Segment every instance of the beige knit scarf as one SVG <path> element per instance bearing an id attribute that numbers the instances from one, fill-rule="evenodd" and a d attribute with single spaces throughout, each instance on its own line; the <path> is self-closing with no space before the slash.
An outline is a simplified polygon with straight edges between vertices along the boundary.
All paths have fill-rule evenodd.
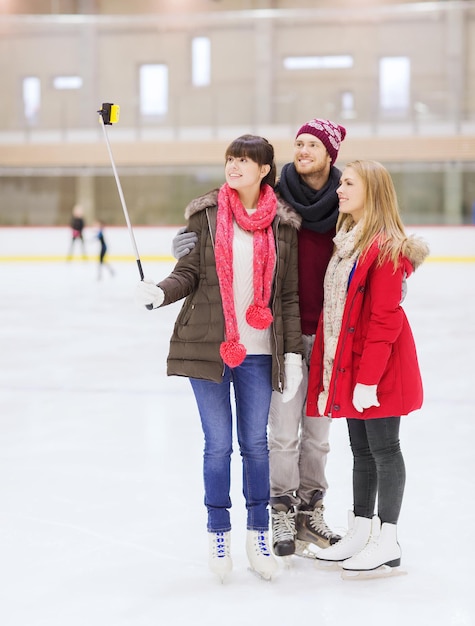
<path id="1" fill-rule="evenodd" d="M 361 221 L 347 231 L 344 226 L 339 230 L 334 239 L 335 247 L 325 274 L 324 285 L 323 324 L 324 336 L 323 390 L 320 394 L 318 400 L 319 413 L 323 415 L 327 401 L 336 350 L 341 328 L 343 313 L 346 301 L 349 277 L 360 252 L 356 247 L 362 226 Z"/>

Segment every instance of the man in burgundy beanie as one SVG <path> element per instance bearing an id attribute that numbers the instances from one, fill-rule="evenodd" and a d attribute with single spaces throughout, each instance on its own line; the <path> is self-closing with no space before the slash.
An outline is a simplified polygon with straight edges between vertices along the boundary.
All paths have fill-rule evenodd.
<path id="1" fill-rule="evenodd" d="M 285 556 L 296 553 L 302 556 L 314 556 L 308 544 L 326 548 L 341 538 L 329 529 L 324 518 L 323 498 L 328 487 L 325 472 L 329 443 L 330 418 L 310 418 L 305 415 L 309 360 L 318 321 L 323 305 L 323 285 L 325 272 L 333 250 L 333 239 L 339 210 L 336 190 L 339 185 L 341 173 L 334 165 L 347 130 L 343 127 L 326 119 L 313 119 L 303 125 L 297 132 L 294 144 L 294 161 L 283 166 L 276 190 L 303 218 L 298 237 L 299 296 L 302 331 L 305 351 L 303 380 L 293 400 L 283 405 L 280 393 L 273 393 L 269 417 L 270 474 L 274 554 Z"/>
<path id="2" fill-rule="evenodd" d="M 298 235 L 299 285 L 300 314 L 305 353 L 302 382 L 293 400 L 283 404 L 281 391 L 273 391 L 269 419 L 269 438 L 273 549 L 277 556 L 299 555 L 314 558 L 315 553 L 309 546 L 313 544 L 322 548 L 338 542 L 340 536 L 331 531 L 325 522 L 323 501 L 328 485 L 325 474 L 325 468 L 329 446 L 330 418 L 321 417 L 317 419 L 305 415 L 309 360 L 318 321 L 323 305 L 323 284 L 325 272 L 333 250 L 333 239 L 339 210 L 336 191 L 342 173 L 334 165 L 342 142 L 346 134 L 345 128 L 327 119 L 314 119 L 305 123 L 298 131 L 295 138 L 293 162 L 284 165 L 275 191 L 303 217 L 302 225 Z M 188 253 L 196 242 L 196 234 L 181 229 L 173 241 L 173 254 L 178 258 Z"/>

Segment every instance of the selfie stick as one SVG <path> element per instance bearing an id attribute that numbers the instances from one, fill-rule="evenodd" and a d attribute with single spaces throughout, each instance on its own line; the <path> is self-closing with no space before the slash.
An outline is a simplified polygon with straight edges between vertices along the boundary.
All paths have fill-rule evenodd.
<path id="1" fill-rule="evenodd" d="M 106 125 L 111 125 L 117 123 L 119 119 L 119 115 L 120 107 L 111 103 L 103 103 L 101 110 L 97 111 L 100 115 L 100 121 L 103 129 L 107 147 L 120 198 L 129 233 L 134 251 L 137 264 L 141 280 L 145 279 L 132 227 L 130 221 L 120 181 L 117 172 L 112 153 L 106 129 Z"/>

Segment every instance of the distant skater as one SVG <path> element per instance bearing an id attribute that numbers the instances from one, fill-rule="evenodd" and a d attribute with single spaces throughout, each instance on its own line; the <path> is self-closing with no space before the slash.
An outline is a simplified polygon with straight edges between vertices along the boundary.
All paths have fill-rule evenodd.
<path id="1" fill-rule="evenodd" d="M 105 225 L 103 221 L 99 220 L 95 223 L 97 230 L 95 238 L 99 240 L 100 246 L 99 260 L 98 275 L 98 280 L 102 280 L 102 270 L 105 266 L 113 277 L 114 271 L 110 264 L 105 260 L 106 255 L 107 251 L 107 246 L 104 235 L 104 227 Z"/>
<path id="2" fill-rule="evenodd" d="M 68 260 L 72 259 L 73 252 L 76 242 L 80 242 L 82 250 L 82 258 L 85 259 L 86 257 L 85 244 L 83 235 L 83 231 L 85 226 L 84 213 L 82 206 L 78 204 L 76 204 L 73 209 L 72 214 L 70 225 L 72 232 L 72 237 L 68 256 Z"/>

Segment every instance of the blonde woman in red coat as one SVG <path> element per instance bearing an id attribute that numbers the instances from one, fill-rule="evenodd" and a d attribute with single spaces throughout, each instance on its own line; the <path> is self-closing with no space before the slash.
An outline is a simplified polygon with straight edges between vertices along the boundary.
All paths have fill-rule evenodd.
<path id="1" fill-rule="evenodd" d="M 345 577 L 380 575 L 398 572 L 401 556 L 396 530 L 405 484 L 405 468 L 399 441 L 400 417 L 420 408 L 423 400 L 422 385 L 414 339 L 401 303 L 403 281 L 423 262 L 428 253 L 427 245 L 416 237 L 406 235 L 399 213 L 397 198 L 390 175 L 380 163 L 372 161 L 356 161 L 345 166 L 337 192 L 340 215 L 338 220 L 334 252 L 326 272 L 324 306 L 311 359 L 307 409 L 308 416 L 346 417 L 353 456 L 353 510 L 349 514 L 349 529 L 342 541 L 318 552 L 318 560 L 341 563 Z M 379 510 L 375 516 L 376 499 Z"/>

